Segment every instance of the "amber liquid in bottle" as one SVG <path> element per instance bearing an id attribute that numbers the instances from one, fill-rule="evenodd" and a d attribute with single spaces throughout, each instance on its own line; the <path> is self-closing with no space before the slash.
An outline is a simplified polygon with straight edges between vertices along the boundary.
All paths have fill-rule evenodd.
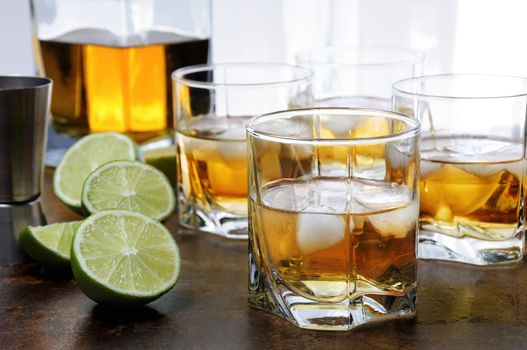
<path id="1" fill-rule="evenodd" d="M 138 142 L 164 132 L 168 128 L 172 128 L 171 73 L 177 68 L 188 65 L 206 63 L 208 58 L 209 40 L 177 37 L 162 44 L 135 46 L 118 46 L 98 45 L 71 42 L 75 37 L 71 35 L 67 37 L 40 41 L 45 74 L 54 81 L 52 104 L 53 125 L 60 132 L 75 136 L 83 135 L 92 132 L 115 131 L 131 134 Z"/>

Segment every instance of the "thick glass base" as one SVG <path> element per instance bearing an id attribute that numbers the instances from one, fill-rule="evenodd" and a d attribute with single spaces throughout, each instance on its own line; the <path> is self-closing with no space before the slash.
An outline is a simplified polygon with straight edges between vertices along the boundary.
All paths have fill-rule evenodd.
<path id="1" fill-rule="evenodd" d="M 345 300 L 338 302 L 322 302 L 306 298 L 297 294 L 279 281 L 272 282 L 265 278 L 258 270 L 251 256 L 250 259 L 250 276 L 248 298 L 249 305 L 254 308 L 260 309 L 280 316 L 299 327 L 307 329 L 320 330 L 343 331 L 390 320 L 414 318 L 416 313 L 416 287 L 408 290 L 406 294 L 397 295 L 389 294 L 361 294 L 355 293 Z"/>
<path id="2" fill-rule="evenodd" d="M 520 262 L 523 257 L 523 229 L 519 229 L 517 233 L 512 237 L 506 240 L 485 240 L 468 237 L 455 237 L 421 228 L 419 234 L 418 257 L 422 259 L 433 259 L 451 261 L 471 264 L 476 265 L 490 265 Z"/>
<path id="3" fill-rule="evenodd" d="M 248 220 L 246 216 L 241 216 L 215 209 L 210 209 L 206 210 L 195 205 L 180 200 L 178 204 L 178 210 L 179 224 L 184 227 L 201 231 L 221 236 L 230 239 L 248 239 Z"/>

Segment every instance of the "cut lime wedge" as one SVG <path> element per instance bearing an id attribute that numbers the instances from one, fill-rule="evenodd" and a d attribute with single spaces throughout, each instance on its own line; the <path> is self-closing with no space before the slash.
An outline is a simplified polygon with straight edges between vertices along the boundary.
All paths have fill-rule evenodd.
<path id="1" fill-rule="evenodd" d="M 117 306 L 142 305 L 154 300 L 170 290 L 175 284 L 178 278 L 180 269 L 180 257 L 178 248 L 170 233 L 162 224 L 140 213 L 122 210 L 113 210 L 97 213 L 84 220 L 77 230 L 72 243 L 71 259 L 72 269 L 78 285 L 83 292 L 90 298 L 99 303 Z"/>
<path id="2" fill-rule="evenodd" d="M 116 161 L 107 163 L 93 171 L 87 178 L 83 188 L 82 197 L 82 205 L 84 210 L 92 214 L 105 210 L 120 209 L 135 211 L 139 212 L 157 220 L 163 220 L 169 217 L 175 208 L 175 198 L 173 190 L 166 176 L 158 170 L 151 166 L 135 161 Z"/>
<path id="3" fill-rule="evenodd" d="M 68 265 L 70 260 L 70 254 L 72 238 L 81 221 L 75 221 L 73 222 L 49 224 L 51 225 L 34 227 L 30 226 L 26 227 L 20 234 L 18 240 L 19 244 L 28 255 L 35 260 L 50 265 Z"/>
<path id="4" fill-rule="evenodd" d="M 165 174 L 165 175 L 169 180 L 172 186 L 176 186 L 176 177 L 177 173 L 176 158 L 176 146 L 171 146 L 169 147 L 157 148 L 143 151 L 141 155 L 145 162 L 146 163 L 153 166 Z"/>
<path id="5" fill-rule="evenodd" d="M 55 193 L 60 200 L 75 211 L 80 212 L 81 206 L 81 196 L 83 184 L 87 176 L 94 170 L 103 164 L 115 160 L 134 160 L 137 156 L 135 143 L 125 135 L 114 133 L 99 133 L 86 136 L 73 145 L 66 153 L 64 157 L 56 169 L 54 177 L 54 189 Z"/>

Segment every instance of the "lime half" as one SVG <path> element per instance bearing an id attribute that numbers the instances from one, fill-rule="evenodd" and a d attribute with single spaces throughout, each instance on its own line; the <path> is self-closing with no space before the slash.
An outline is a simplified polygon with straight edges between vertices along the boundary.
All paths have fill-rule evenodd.
<path id="1" fill-rule="evenodd" d="M 84 210 L 92 214 L 105 210 L 120 209 L 135 211 L 139 212 L 157 220 L 163 220 L 169 217 L 175 209 L 175 198 L 173 190 L 166 176 L 154 167 L 135 161 L 115 161 L 107 163 L 93 171 L 87 178 L 83 188 L 82 197 L 82 205 Z"/>
<path id="2" fill-rule="evenodd" d="M 54 190 L 56 195 L 62 202 L 76 211 L 80 213 L 81 205 L 81 196 L 83 184 L 87 176 L 94 170 L 103 164 L 115 160 L 134 160 L 137 156 L 135 143 L 125 135 L 114 133 L 99 133 L 86 136 L 73 145 L 66 153 L 64 157 L 56 169 L 54 177 Z"/>
<path id="3" fill-rule="evenodd" d="M 77 230 L 73 239 L 71 255 L 72 270 L 79 287 L 88 297 L 99 303 L 120 306 L 142 305 L 156 299 L 171 289 L 175 284 L 178 278 L 180 269 L 180 257 L 178 248 L 169 231 L 159 222 L 139 213 L 122 210 L 112 210 L 95 214 L 84 220 Z"/>
<path id="4" fill-rule="evenodd" d="M 50 265 L 68 265 L 70 260 L 70 254 L 72 238 L 81 221 L 74 221 L 75 222 L 49 224 L 51 225 L 34 227 L 30 226 L 26 227 L 20 234 L 18 240 L 19 244 L 26 253 L 35 260 Z"/>

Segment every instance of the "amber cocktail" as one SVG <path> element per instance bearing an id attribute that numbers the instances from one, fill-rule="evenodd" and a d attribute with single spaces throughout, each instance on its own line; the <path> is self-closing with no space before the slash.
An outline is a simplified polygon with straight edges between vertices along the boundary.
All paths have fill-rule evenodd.
<path id="1" fill-rule="evenodd" d="M 481 265 L 487 265 L 516 262 L 522 259 L 524 229 L 522 216 L 525 174 L 525 120 L 527 101 L 527 79 L 513 77 L 478 75 L 443 75 L 404 80 L 394 85 L 394 107 L 397 111 L 417 117 L 423 124 L 423 134 L 421 148 L 420 191 L 420 234 L 419 257 L 426 258 L 449 260 Z"/>
<path id="2" fill-rule="evenodd" d="M 336 108 L 322 108 L 281 112 L 255 118 L 248 125 L 249 157 L 250 261 L 249 305 L 278 314 L 301 327 L 314 329 L 345 330 L 376 321 L 402 317 L 413 317 L 415 310 L 416 276 L 416 239 L 418 215 L 418 158 L 419 126 L 417 121 L 398 114 L 383 111 Z"/>
<path id="3" fill-rule="evenodd" d="M 311 91 L 312 72 L 308 69 L 284 64 L 250 63 L 193 66 L 184 68 L 174 72 L 175 109 L 178 170 L 177 181 L 178 209 L 179 221 L 182 226 L 216 234 L 230 238 L 247 238 L 247 151 L 245 125 L 250 118 L 258 114 L 291 108 L 310 106 L 312 102 Z"/>

